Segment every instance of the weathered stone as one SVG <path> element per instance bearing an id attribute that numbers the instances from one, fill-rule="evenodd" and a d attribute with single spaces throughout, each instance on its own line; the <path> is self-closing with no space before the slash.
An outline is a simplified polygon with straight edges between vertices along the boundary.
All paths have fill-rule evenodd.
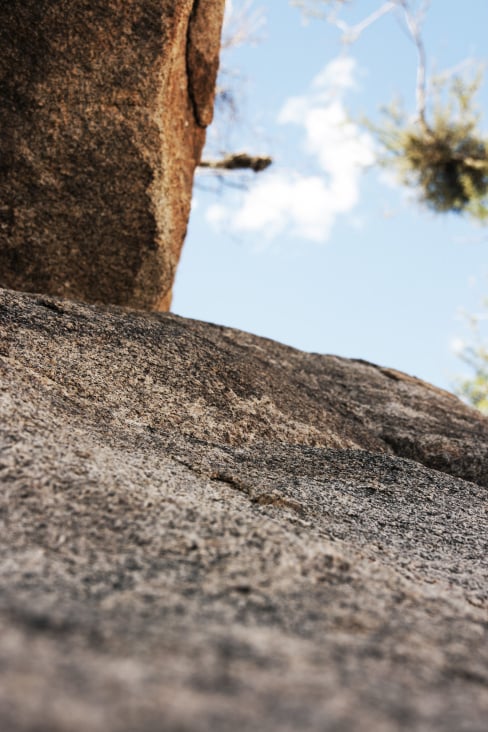
<path id="1" fill-rule="evenodd" d="M 224 0 L 10 0 L 0 5 L 0 284 L 14 289 L 62 295 L 88 301 L 128 305 L 145 309 L 167 309 L 170 305 L 172 284 L 188 220 L 194 170 L 204 142 L 205 127 L 211 120 Z"/>
<path id="2" fill-rule="evenodd" d="M 173 732 L 282 731 L 485 732 L 488 709 L 488 564 L 487 463 L 488 421 L 450 395 L 403 374 L 366 363 L 304 353 L 254 336 L 169 315 L 136 313 L 2 291 L 0 302 L 0 570 L 0 728 L 13 732 Z"/>

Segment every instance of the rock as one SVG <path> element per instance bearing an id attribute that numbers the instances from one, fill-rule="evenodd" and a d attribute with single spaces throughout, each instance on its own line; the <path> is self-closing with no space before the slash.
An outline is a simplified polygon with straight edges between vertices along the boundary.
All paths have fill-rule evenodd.
<path id="1" fill-rule="evenodd" d="M 175 270 L 187 227 L 194 170 L 200 158 L 207 124 L 211 121 L 224 0 L 26 0 L 11 0 L 0 4 L 0 257 L 0 285 L 19 290 L 55 294 L 88 301 L 132 306 L 144 309 L 168 309 Z"/>
<path id="2" fill-rule="evenodd" d="M 249 334 L 164 314 L 139 313 L 3 291 L 0 300 L 0 522 L 1 571 L 0 618 L 0 728 L 14 732 L 175 732 L 280 731 L 485 731 L 488 708 L 487 420 L 451 395 L 401 373 L 359 361 L 304 353 Z"/>

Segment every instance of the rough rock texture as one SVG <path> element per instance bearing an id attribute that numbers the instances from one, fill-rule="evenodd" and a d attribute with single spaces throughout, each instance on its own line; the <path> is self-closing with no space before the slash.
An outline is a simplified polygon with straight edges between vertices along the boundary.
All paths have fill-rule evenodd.
<path id="1" fill-rule="evenodd" d="M 168 309 L 173 279 L 187 227 L 194 169 L 200 158 L 206 127 L 211 120 L 224 0 L 8 0 L 0 5 L 0 285 L 20 290 L 40 292 L 146 309 Z"/>
<path id="2" fill-rule="evenodd" d="M 142 314 L 2 291 L 0 303 L 0 573 L 0 729 L 12 732 L 211 732 L 245 731 L 388 732 L 486 732 L 488 713 L 488 421 L 450 395 L 410 377 L 367 363 L 305 353 L 244 333 L 161 314 Z"/>

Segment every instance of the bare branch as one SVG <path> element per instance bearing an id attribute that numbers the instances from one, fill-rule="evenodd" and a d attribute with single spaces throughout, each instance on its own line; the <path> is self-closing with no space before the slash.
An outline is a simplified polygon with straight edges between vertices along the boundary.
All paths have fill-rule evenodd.
<path id="1" fill-rule="evenodd" d="M 251 170 L 256 173 L 263 171 L 272 164 L 272 158 L 267 156 L 252 156 L 246 153 L 231 154 L 219 160 L 203 160 L 199 163 L 199 167 L 204 168 L 209 168 L 215 170 Z"/>
<path id="2" fill-rule="evenodd" d="M 265 24 L 265 22 L 262 8 L 253 8 L 254 0 L 246 0 L 239 9 L 235 9 L 232 3 L 229 3 L 230 10 L 226 14 L 222 36 L 221 49 L 223 51 L 246 44 L 257 43 L 260 39 L 260 32 Z"/>
<path id="3" fill-rule="evenodd" d="M 357 41 L 363 32 L 382 17 L 394 10 L 401 10 L 408 35 L 415 45 L 418 57 L 416 89 L 417 108 L 419 120 L 424 129 L 428 129 L 426 118 L 427 90 L 426 67 L 426 54 L 421 31 L 422 22 L 429 6 L 431 0 L 424 0 L 419 11 L 414 15 L 409 0 L 388 0 L 354 26 L 347 23 L 338 15 L 338 8 L 327 17 L 328 22 L 335 26 L 341 31 L 343 44 L 350 45 Z"/>
<path id="4" fill-rule="evenodd" d="M 390 12 L 396 8 L 399 0 L 389 0 L 384 3 L 375 11 L 360 22 L 353 26 L 350 26 L 339 18 L 331 18 L 331 22 L 339 28 L 343 34 L 343 42 L 347 44 L 351 44 L 355 42 L 366 29 L 384 15 Z"/>
<path id="5" fill-rule="evenodd" d="M 426 101 L 427 93 L 426 89 L 427 85 L 426 74 L 426 54 L 421 32 L 421 25 L 429 3 L 425 2 L 419 14 L 415 17 L 412 13 L 409 6 L 408 0 L 397 0 L 397 4 L 402 8 L 407 28 L 410 36 L 416 47 L 418 56 L 417 75 L 416 91 L 417 109 L 419 120 L 423 127 L 427 130 L 428 126 L 426 119 Z"/>

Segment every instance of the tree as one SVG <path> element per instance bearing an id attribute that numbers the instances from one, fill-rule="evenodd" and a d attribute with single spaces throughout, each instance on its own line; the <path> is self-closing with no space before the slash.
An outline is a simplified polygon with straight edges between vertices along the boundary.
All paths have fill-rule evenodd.
<path id="1" fill-rule="evenodd" d="M 478 129 L 480 117 L 475 104 L 475 96 L 482 79 L 481 69 L 472 79 L 467 79 L 458 73 L 453 76 L 446 74 L 433 79 L 428 84 L 426 69 L 426 52 L 422 36 L 422 23 L 429 6 L 428 0 L 424 1 L 416 13 L 410 0 L 390 0 L 379 4 L 377 9 L 353 26 L 347 24 L 340 15 L 341 8 L 354 0 L 292 0 L 292 4 L 301 8 L 306 14 L 324 18 L 340 29 L 345 45 L 351 45 L 373 23 L 387 13 L 395 12 L 416 47 L 418 56 L 416 93 L 417 107 L 414 115 L 409 117 L 397 102 L 383 108 L 384 120 L 381 124 L 367 123 L 383 149 L 382 164 L 395 169 L 402 183 L 416 190 L 420 201 L 436 212 L 466 214 L 482 222 L 488 219 L 488 140 Z"/>
<path id="2" fill-rule="evenodd" d="M 466 344 L 461 342 L 459 350 L 459 357 L 469 368 L 473 372 L 472 376 L 457 379 L 455 389 L 458 395 L 471 405 L 488 415 L 488 343 L 484 340 L 481 330 L 481 322 L 488 320 L 488 299 L 482 302 L 482 314 L 466 316 L 471 332 L 470 343 Z"/>
<path id="3" fill-rule="evenodd" d="M 373 12 L 354 25 L 347 24 L 341 14 L 343 7 L 352 4 L 355 0 L 290 0 L 291 4 L 299 8 L 309 17 L 321 18 L 334 25 L 340 30 L 344 45 L 351 46 L 367 28 L 388 13 L 395 12 L 417 50 L 417 108 L 414 115 L 409 117 L 398 102 L 383 107 L 383 120 L 381 124 L 368 122 L 367 126 L 373 131 L 384 153 L 378 162 L 395 170 L 403 184 L 415 189 L 421 202 L 436 212 L 466 214 L 480 221 L 488 220 L 488 140 L 478 130 L 480 116 L 475 106 L 475 96 L 482 78 L 480 69 L 471 80 L 459 74 L 438 76 L 428 83 L 426 69 L 426 52 L 422 36 L 422 23 L 429 6 L 429 0 L 424 0 L 415 13 L 411 0 L 388 0 L 379 4 Z M 222 52 L 244 43 L 255 42 L 263 18 L 250 0 L 245 0 L 239 8 L 234 8 L 231 2 L 222 43 Z M 209 168 L 219 174 L 225 171 L 248 170 L 259 172 L 267 168 L 272 162 L 271 157 L 245 153 L 236 153 L 220 150 L 218 154 L 202 161 L 201 167 Z M 224 63 L 216 100 L 217 117 L 221 119 L 230 114 L 235 120 L 237 105 L 231 85 L 224 81 L 229 72 Z"/>
<path id="4" fill-rule="evenodd" d="M 430 209 L 438 213 L 452 212 L 467 215 L 482 223 L 488 221 L 488 139 L 479 132 L 480 115 L 475 104 L 475 96 L 482 79 L 480 68 L 471 80 L 461 76 L 446 74 L 427 83 L 426 66 L 426 53 L 421 32 L 422 21 L 429 3 L 425 1 L 416 15 L 407 0 L 394 0 L 380 4 L 376 11 L 352 28 L 345 25 L 338 15 L 338 8 L 350 0 L 340 0 L 334 3 L 327 0 L 295 0 L 294 4 L 316 13 L 319 6 L 334 5 L 334 11 L 326 17 L 341 29 L 346 43 L 351 43 L 373 22 L 386 13 L 394 11 L 400 12 L 409 35 L 416 47 L 418 56 L 416 97 L 417 101 L 416 113 L 410 118 L 397 102 L 384 108 L 384 123 L 377 125 L 369 124 L 385 152 L 381 161 L 386 167 L 393 167 L 404 184 L 415 189 L 420 200 Z M 488 344 L 480 333 L 480 316 L 468 316 L 471 327 L 471 342 L 462 346 L 459 356 L 472 372 L 471 376 L 458 379 L 454 386 L 458 395 L 471 405 L 488 415 Z M 488 300 L 483 307 L 488 308 Z"/>

